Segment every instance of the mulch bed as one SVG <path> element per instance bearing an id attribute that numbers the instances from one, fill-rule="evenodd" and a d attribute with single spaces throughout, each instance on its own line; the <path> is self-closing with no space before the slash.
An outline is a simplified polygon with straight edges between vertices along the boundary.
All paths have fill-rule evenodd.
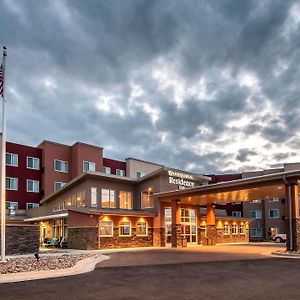
<path id="1" fill-rule="evenodd" d="M 38 262 L 34 256 L 30 257 L 19 257 L 8 260 L 4 263 L 0 263 L 0 274 L 16 273 L 21 272 L 39 271 L 42 270 L 51 270 L 64 269 L 72 267 L 79 261 L 85 258 L 91 257 L 96 255 L 74 255 L 65 254 L 58 256 L 41 256 Z"/>

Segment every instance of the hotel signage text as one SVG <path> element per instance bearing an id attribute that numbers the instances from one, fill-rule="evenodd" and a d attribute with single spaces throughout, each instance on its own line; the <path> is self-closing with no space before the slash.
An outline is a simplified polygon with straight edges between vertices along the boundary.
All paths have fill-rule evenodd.
<path id="1" fill-rule="evenodd" d="M 188 187 L 194 187 L 195 183 L 189 180 L 194 180 L 193 176 L 186 174 L 178 172 L 172 171 L 168 171 L 169 179 L 169 183 L 174 184 L 181 186 Z"/>

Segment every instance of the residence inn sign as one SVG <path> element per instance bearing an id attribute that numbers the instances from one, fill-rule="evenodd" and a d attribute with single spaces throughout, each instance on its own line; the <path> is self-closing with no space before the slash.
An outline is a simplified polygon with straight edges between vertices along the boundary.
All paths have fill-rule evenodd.
<path id="1" fill-rule="evenodd" d="M 179 172 L 177 172 L 169 170 L 168 173 L 169 179 L 169 183 L 172 184 L 179 185 L 179 188 L 192 187 L 196 186 L 195 185 L 195 182 L 191 181 L 196 179 L 191 175 Z"/>

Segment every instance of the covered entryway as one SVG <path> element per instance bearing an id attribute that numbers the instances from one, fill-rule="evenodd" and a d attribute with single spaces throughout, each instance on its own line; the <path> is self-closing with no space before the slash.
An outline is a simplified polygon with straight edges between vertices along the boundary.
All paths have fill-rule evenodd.
<path id="1" fill-rule="evenodd" d="M 182 237 L 188 237 L 193 241 L 193 237 L 190 232 L 191 227 L 187 227 L 187 231 L 182 224 L 181 212 L 182 207 L 191 206 L 207 206 L 206 223 L 207 236 L 213 245 L 216 238 L 216 227 L 215 204 L 238 202 L 244 202 L 258 199 L 273 198 L 277 197 L 286 199 L 285 210 L 285 215 L 287 230 L 287 249 L 295 251 L 300 249 L 300 231 L 299 208 L 298 202 L 299 194 L 298 186 L 300 177 L 300 170 L 284 172 L 236 180 L 181 190 L 177 190 L 169 192 L 164 192 L 155 194 L 160 203 L 171 207 L 171 220 L 170 224 L 171 232 L 171 241 L 172 247 L 181 246 Z M 190 216 L 186 219 L 190 220 Z M 188 221 L 187 224 L 192 224 Z"/>

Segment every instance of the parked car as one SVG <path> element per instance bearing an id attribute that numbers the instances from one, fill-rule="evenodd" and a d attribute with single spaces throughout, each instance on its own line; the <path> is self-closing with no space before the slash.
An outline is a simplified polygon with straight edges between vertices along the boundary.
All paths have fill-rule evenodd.
<path id="1" fill-rule="evenodd" d="M 273 238 L 273 240 L 277 243 L 281 243 L 286 242 L 286 234 L 276 234 Z"/>

